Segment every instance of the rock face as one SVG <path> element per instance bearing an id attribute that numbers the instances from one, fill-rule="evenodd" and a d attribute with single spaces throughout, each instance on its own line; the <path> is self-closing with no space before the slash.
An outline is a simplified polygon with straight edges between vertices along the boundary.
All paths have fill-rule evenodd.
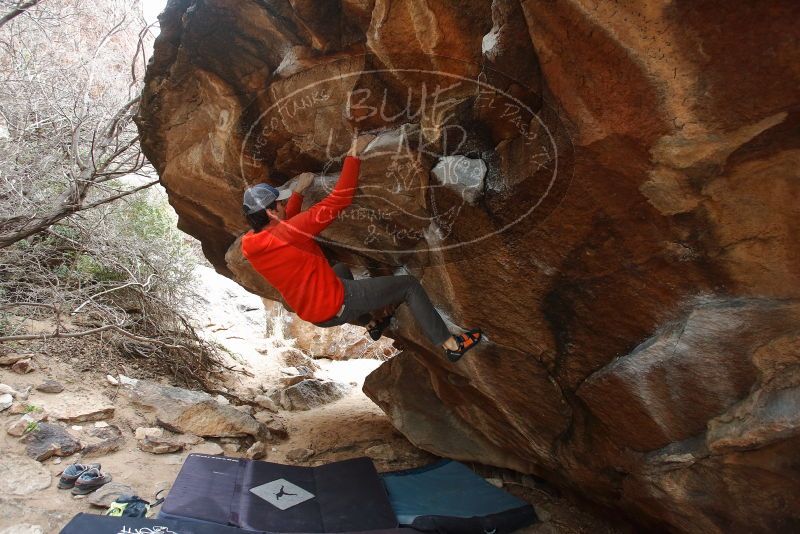
<path id="1" fill-rule="evenodd" d="M 618 510 L 645 527 L 692 532 L 775 532 L 796 530 L 800 520 L 800 410 L 800 92 L 799 3 L 789 0 L 767 2 L 677 1 L 617 2 L 498 0 L 287 2 L 173 0 L 165 11 L 138 118 L 143 148 L 168 191 L 182 229 L 198 238 L 216 269 L 265 297 L 280 297 L 242 258 L 237 239 L 246 228 L 239 204 L 244 187 L 263 180 L 277 185 L 304 171 L 319 175 L 307 192 L 306 207 L 330 191 L 353 128 L 378 135 L 363 157 L 359 194 L 351 207 L 318 238 L 328 256 L 383 276 L 403 268 L 420 278 L 436 305 L 455 326 L 481 326 L 488 340 L 454 366 L 426 341 L 403 306 L 392 334 L 405 350 L 372 373 L 364 388 L 412 442 L 434 453 L 533 473 Z"/>

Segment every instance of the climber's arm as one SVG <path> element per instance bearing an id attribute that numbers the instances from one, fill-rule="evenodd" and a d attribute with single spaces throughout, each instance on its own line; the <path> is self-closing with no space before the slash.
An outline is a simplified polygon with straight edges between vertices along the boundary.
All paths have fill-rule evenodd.
<path id="1" fill-rule="evenodd" d="M 288 200 L 285 211 L 286 219 L 289 219 L 300 213 L 304 199 L 303 195 L 305 190 L 314 182 L 314 174 L 310 172 L 306 172 L 296 177 L 292 195 Z"/>
<path id="2" fill-rule="evenodd" d="M 288 218 L 289 212 L 287 203 L 287 219 L 285 223 L 294 234 L 310 237 L 318 234 L 334 221 L 339 213 L 351 204 L 357 187 L 357 181 L 360 169 L 360 161 L 357 157 L 347 156 L 338 181 L 332 192 L 324 199 L 307 210 Z M 293 194 L 291 201 L 298 195 Z M 300 197 L 300 205 L 303 197 Z"/>
<path id="3" fill-rule="evenodd" d="M 288 201 L 285 209 L 286 217 L 287 219 L 291 218 L 300 213 L 303 201 L 303 194 L 296 190 L 291 196 Z"/>

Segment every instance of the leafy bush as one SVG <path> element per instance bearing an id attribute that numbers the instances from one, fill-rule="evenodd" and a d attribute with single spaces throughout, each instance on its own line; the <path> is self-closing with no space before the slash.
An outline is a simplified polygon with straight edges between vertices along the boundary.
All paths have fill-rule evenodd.
<path id="1" fill-rule="evenodd" d="M 159 188 L 144 190 L 118 201 L 64 220 L 47 234 L 35 236 L 0 250 L 0 290 L 10 302 L 21 304 L 13 313 L 39 319 L 53 317 L 53 308 L 85 329 L 113 325 L 118 336 L 114 342 L 118 349 L 138 355 L 159 356 L 167 360 L 176 377 L 184 382 L 204 385 L 211 373 L 218 369 L 217 349 L 198 338 L 186 316 L 197 299 L 193 273 L 200 257 L 198 249 L 176 226 L 177 218 L 167 201 L 165 192 Z"/>

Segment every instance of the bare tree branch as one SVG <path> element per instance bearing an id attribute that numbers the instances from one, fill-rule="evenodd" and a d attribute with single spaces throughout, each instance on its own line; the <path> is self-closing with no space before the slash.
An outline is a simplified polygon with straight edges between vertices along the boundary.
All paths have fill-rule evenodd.
<path id="1" fill-rule="evenodd" d="M 9 336 L 0 336 L 0 342 L 22 341 L 29 340 L 40 340 L 58 338 L 66 338 L 77 337 L 95 334 L 110 330 L 132 339 L 143 342 L 156 344 L 162 347 L 190 350 L 186 346 L 178 344 L 173 344 L 157 339 L 139 336 L 127 331 L 116 325 L 105 325 L 100 327 L 83 331 L 73 332 L 60 332 L 57 330 L 50 333 L 32 334 L 28 334 Z"/>
<path id="2" fill-rule="evenodd" d="M 89 209 L 105 204 L 109 203 L 142 190 L 150 187 L 159 183 L 158 179 L 150 182 L 137 187 L 106 198 L 100 200 L 89 204 L 84 205 L 82 209 Z"/>
<path id="3" fill-rule="evenodd" d="M 115 56 L 120 42 L 127 42 L 130 55 L 124 63 L 135 64 L 149 26 L 133 8 L 111 2 L 108 16 L 96 17 L 96 26 L 80 35 L 93 36 L 98 41 L 82 56 L 65 55 L 60 61 L 43 53 L 50 41 L 49 34 L 41 45 L 17 55 L 19 93 L 7 95 L 14 102 L 23 103 L 23 107 L 12 117 L 26 119 L 33 113 L 45 112 L 43 117 L 37 117 L 24 129 L 15 131 L 17 142 L 6 146 L 21 147 L 36 144 L 36 156 L 10 153 L 5 161 L 12 164 L 4 168 L 8 193 L 18 191 L 19 201 L 5 202 L 0 186 L 0 250 L 43 231 L 52 225 L 83 210 L 96 208 L 145 188 L 139 187 L 101 199 L 93 198 L 96 185 L 138 171 L 145 163 L 133 120 L 140 97 L 129 98 L 130 83 L 96 79 L 96 75 L 112 60 L 117 69 L 121 66 Z M 46 28 L 47 16 L 60 20 L 62 11 L 74 17 L 75 22 L 83 24 L 85 13 L 81 11 L 88 3 L 76 0 L 75 4 L 55 4 L 30 19 L 45 33 L 56 30 Z M 57 168 L 61 158 L 65 170 L 49 180 L 46 173 Z M 132 33 L 131 16 L 138 17 L 142 29 Z M 29 182 L 34 194 L 19 189 L 16 182 Z M 0 83 L 0 106 L 7 117 L 3 89 Z M 109 83 L 116 84 L 114 93 L 106 90 Z M 0 151 L 0 165 L 4 164 L 3 147 Z M 41 165 L 40 161 L 52 161 L 55 165 Z M 52 191 L 60 181 L 61 191 Z M 27 34 L 35 33 L 28 23 Z M 19 162 L 33 162 L 27 168 Z M 43 71 L 40 65 L 53 64 Z M 40 98 L 32 101 L 31 92 Z"/>
<path id="4" fill-rule="evenodd" d="M 0 28 L 14 18 L 22 14 L 32 7 L 36 5 L 43 0 L 30 0 L 21 4 L 13 10 L 7 14 L 0 18 Z"/>

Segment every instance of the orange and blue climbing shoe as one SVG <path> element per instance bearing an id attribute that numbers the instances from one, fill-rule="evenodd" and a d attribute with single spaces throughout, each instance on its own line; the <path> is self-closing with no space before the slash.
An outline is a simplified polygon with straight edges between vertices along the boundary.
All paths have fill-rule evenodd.
<path id="1" fill-rule="evenodd" d="M 469 350 L 476 346 L 482 338 L 482 333 L 480 329 L 476 328 L 467 331 L 459 335 L 453 336 L 453 337 L 458 345 L 458 350 L 453 350 L 445 349 L 446 355 L 449 361 L 456 362 Z"/>

